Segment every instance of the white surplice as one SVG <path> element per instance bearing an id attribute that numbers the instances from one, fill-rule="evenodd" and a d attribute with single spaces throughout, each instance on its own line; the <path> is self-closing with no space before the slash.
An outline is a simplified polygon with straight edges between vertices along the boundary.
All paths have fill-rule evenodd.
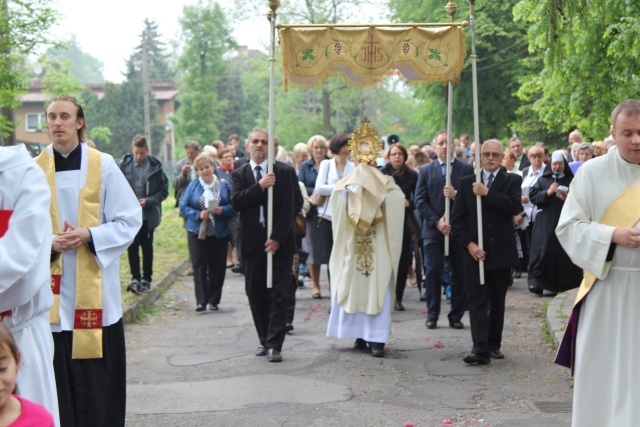
<path id="1" fill-rule="evenodd" d="M 379 343 L 388 343 L 390 336 L 390 322 L 392 297 L 391 289 L 395 287 L 397 271 L 402 243 L 404 219 L 404 194 L 394 182 L 392 177 L 384 176 L 376 169 L 361 163 L 353 173 L 337 183 L 331 201 L 333 234 L 334 242 L 330 262 L 332 285 L 331 300 L 331 312 L 327 329 L 327 336 L 342 338 L 361 338 L 367 341 Z M 375 232 L 372 236 L 374 250 L 372 254 L 373 268 L 367 275 L 363 274 L 362 252 L 358 253 L 356 249 L 356 232 L 352 223 L 356 215 L 352 208 L 350 217 L 348 202 L 356 193 L 361 206 L 357 209 L 361 212 L 369 211 L 369 217 L 382 205 L 384 220 L 373 226 Z M 374 193 L 378 193 L 378 202 L 368 206 L 364 201 L 372 202 L 375 197 L 370 197 Z M 368 192 L 369 198 L 359 197 Z"/>
<path id="2" fill-rule="evenodd" d="M 109 326 L 119 321 L 122 317 L 121 291 L 119 269 L 120 256 L 132 242 L 142 224 L 141 207 L 131 187 L 110 155 L 101 152 L 101 171 L 88 171 L 88 148 L 82 143 L 81 170 L 56 172 L 56 188 L 60 226 L 60 230 L 64 230 L 64 220 L 77 225 L 79 198 L 80 191 L 86 181 L 87 173 L 102 173 L 100 209 L 100 226 L 90 228 L 93 243 L 96 252 L 95 257 L 102 271 L 103 326 Z M 61 282 L 60 309 L 60 325 L 51 325 L 51 332 L 72 331 L 74 323 L 76 284 L 76 250 L 62 253 L 63 272 Z M 47 153 L 53 157 L 52 145 L 48 145 Z"/>
<path id="3" fill-rule="evenodd" d="M 13 211 L 6 234 L 0 240 L 0 313 L 11 309 L 11 314 L 4 317 L 3 322 L 11 332 L 21 353 L 21 360 L 17 380 L 20 394 L 27 399 L 42 405 L 50 411 L 59 426 L 58 404 L 53 366 L 53 342 L 49 326 L 49 310 L 53 301 L 50 285 L 50 272 L 49 267 L 52 232 L 49 210 L 50 194 L 45 175 L 28 153 L 24 145 L 0 148 L 0 209 Z"/>
<path id="4" fill-rule="evenodd" d="M 640 395 L 640 365 L 636 358 L 640 344 L 640 250 L 617 246 L 612 262 L 606 262 L 614 229 L 598 222 L 610 204 L 630 183 L 640 184 L 640 166 L 626 162 L 616 150 L 591 160 L 581 166 L 572 182 L 556 231 L 558 239 L 575 264 L 595 275 L 598 279 L 582 304 L 579 320 L 574 373 L 575 377 L 572 425 L 578 427 L 632 426 L 638 423 Z M 637 200 L 637 210 L 640 210 L 640 200 Z M 639 221 L 634 228 L 640 228 Z"/>

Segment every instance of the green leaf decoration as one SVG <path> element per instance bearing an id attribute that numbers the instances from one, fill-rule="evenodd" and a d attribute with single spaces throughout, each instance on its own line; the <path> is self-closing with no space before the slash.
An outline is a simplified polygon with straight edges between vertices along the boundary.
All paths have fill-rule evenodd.
<path id="1" fill-rule="evenodd" d="M 315 58 L 313 54 L 313 49 L 305 49 L 307 50 L 303 51 L 303 56 L 302 60 L 304 61 L 307 60 L 311 60 L 315 59 Z"/>
<path id="2" fill-rule="evenodd" d="M 429 59 L 435 59 L 440 61 L 441 59 L 440 51 L 439 51 L 435 49 L 429 49 L 430 51 Z"/>

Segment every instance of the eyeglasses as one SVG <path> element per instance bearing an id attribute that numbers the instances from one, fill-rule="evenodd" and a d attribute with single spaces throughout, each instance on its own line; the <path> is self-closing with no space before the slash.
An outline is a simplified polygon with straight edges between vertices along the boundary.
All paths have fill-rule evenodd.
<path id="1" fill-rule="evenodd" d="M 494 158 L 498 158 L 504 155 L 502 153 L 490 152 L 484 152 L 482 153 L 481 153 L 484 158 L 490 158 L 490 157 Z"/>
<path id="2" fill-rule="evenodd" d="M 250 142 L 255 145 L 260 144 L 266 145 L 268 144 L 268 140 L 260 139 L 255 139 Z"/>

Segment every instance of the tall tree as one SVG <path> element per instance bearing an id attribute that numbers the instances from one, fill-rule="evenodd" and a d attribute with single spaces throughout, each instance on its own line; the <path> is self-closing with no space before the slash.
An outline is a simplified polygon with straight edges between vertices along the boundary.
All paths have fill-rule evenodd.
<path id="1" fill-rule="evenodd" d="M 160 82 L 171 81 L 172 77 L 171 69 L 165 47 L 157 30 L 157 25 L 154 21 L 144 20 L 144 29 L 140 36 L 141 42 L 134 50 L 126 62 L 125 80 L 120 87 L 109 87 L 109 98 L 104 107 L 112 110 L 116 108 L 116 112 L 111 111 L 107 118 L 101 125 L 111 130 L 111 154 L 118 156 L 130 150 L 131 140 L 137 134 L 144 134 L 144 107 L 142 69 L 143 45 L 146 44 L 149 82 Z M 165 135 L 164 126 L 155 120 L 157 107 L 150 92 L 151 142 L 153 154 L 158 154 L 156 150 Z M 105 87 L 105 100 L 108 91 Z"/>
<path id="2" fill-rule="evenodd" d="M 13 109 L 19 105 L 18 96 L 28 85 L 26 77 L 28 72 L 23 64 L 24 56 L 34 51 L 37 46 L 44 46 L 52 44 L 48 36 L 48 31 L 57 18 L 55 11 L 49 6 L 50 0 L 0 0 L 0 145 L 12 144 L 14 139 Z"/>
<path id="3" fill-rule="evenodd" d="M 78 78 L 71 73 L 71 69 L 73 65 L 71 61 L 67 59 L 63 60 L 59 60 L 51 58 L 42 57 L 39 61 L 43 68 L 42 83 L 44 87 L 43 92 L 50 97 L 53 97 L 62 94 L 66 94 L 81 97 L 84 87 Z M 80 98 L 81 104 L 83 102 Z"/>
<path id="4" fill-rule="evenodd" d="M 231 32 L 222 7 L 210 0 L 199 0 L 197 4 L 184 7 L 180 22 L 184 39 L 183 49 L 178 61 L 180 92 L 178 99 L 180 106 L 175 118 L 176 137 L 183 140 L 194 139 L 202 143 L 207 143 L 220 138 L 219 128 L 215 125 L 222 119 L 222 112 L 226 107 L 226 103 L 218 101 L 217 88 L 218 76 L 225 72 L 224 55 L 236 47 L 236 43 L 230 36 Z"/>
<path id="5" fill-rule="evenodd" d="M 519 86 L 519 79 L 525 72 L 520 60 L 528 56 L 523 23 L 514 23 L 512 9 L 518 0 L 507 0 L 500 2 L 476 2 L 476 50 L 479 58 L 477 62 L 480 134 L 482 139 L 492 137 L 505 138 L 510 136 L 513 131 L 513 124 L 517 118 L 515 112 L 519 106 L 519 99 L 514 95 Z M 450 18 L 444 8 L 445 2 L 434 0 L 391 0 L 390 5 L 395 20 L 399 22 L 448 22 Z M 439 129 L 445 127 L 447 110 L 446 95 L 447 89 L 436 84 L 416 89 L 416 98 L 424 102 L 421 111 L 424 135 L 430 137 Z M 463 71 L 460 84 L 454 86 L 453 120 L 455 133 L 473 133 L 473 115 L 471 63 L 469 58 Z M 467 19 L 469 11 L 466 2 L 458 2 L 457 21 Z M 467 37 L 467 51 L 470 52 L 470 37 Z"/>
<path id="6" fill-rule="evenodd" d="M 141 41 L 127 61 L 125 76 L 128 80 L 133 80 L 140 77 L 142 73 L 143 45 L 145 45 L 147 50 L 146 55 L 148 68 L 149 82 L 164 82 L 173 81 L 174 75 L 171 68 L 170 57 L 167 51 L 166 43 L 162 41 L 160 33 L 158 31 L 158 23 L 144 19 L 144 29 L 140 37 Z"/>
<path id="7" fill-rule="evenodd" d="M 71 64 L 67 74 L 76 77 L 82 84 L 97 83 L 104 83 L 103 71 L 104 65 L 99 59 L 83 51 L 78 44 L 75 34 L 69 41 L 57 47 L 50 48 L 45 52 L 44 57 L 61 61 L 69 60 Z"/>
<path id="8" fill-rule="evenodd" d="M 640 48 L 640 24 L 637 18 L 640 14 L 640 3 L 636 1 L 612 2 L 601 0 L 520 0 L 514 11 L 516 17 L 527 25 L 529 48 L 542 67 L 542 71 L 530 73 L 518 93 L 530 114 L 543 123 L 547 129 L 567 132 L 578 126 L 587 139 L 601 139 L 609 133 L 610 111 L 623 99 L 640 97 L 640 81 L 637 67 Z"/>

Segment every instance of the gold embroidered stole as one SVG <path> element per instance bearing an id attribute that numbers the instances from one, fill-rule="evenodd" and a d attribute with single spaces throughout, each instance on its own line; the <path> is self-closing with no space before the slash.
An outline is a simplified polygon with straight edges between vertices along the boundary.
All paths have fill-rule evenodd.
<path id="1" fill-rule="evenodd" d="M 632 184 L 625 188 L 609 206 L 604 213 L 602 217 L 598 222 L 607 225 L 618 228 L 626 228 L 633 227 L 640 219 L 640 210 L 638 210 L 638 200 L 640 200 L 640 179 L 636 179 Z M 590 291 L 597 279 L 596 276 L 584 269 L 584 277 L 579 289 L 574 305 L 578 304 Z"/>
<path id="2" fill-rule="evenodd" d="M 88 245 L 82 245 L 76 249 L 76 288 L 72 354 L 72 359 L 81 359 L 102 358 L 102 272 L 94 256 L 89 249 Z M 86 181 L 79 194 L 78 217 L 78 226 L 87 228 L 99 226 L 100 202 L 102 179 L 100 151 L 86 147 L 82 147 L 88 150 L 88 160 Z M 55 163 L 53 155 L 46 149 L 38 156 L 37 161 L 44 171 L 51 191 L 51 201 L 50 210 L 54 235 L 60 231 L 60 220 L 58 210 L 55 173 Z M 50 311 L 50 324 L 60 324 L 59 306 L 60 302 L 60 289 L 62 270 L 62 255 L 51 264 L 51 286 L 54 296 L 54 303 Z"/>

